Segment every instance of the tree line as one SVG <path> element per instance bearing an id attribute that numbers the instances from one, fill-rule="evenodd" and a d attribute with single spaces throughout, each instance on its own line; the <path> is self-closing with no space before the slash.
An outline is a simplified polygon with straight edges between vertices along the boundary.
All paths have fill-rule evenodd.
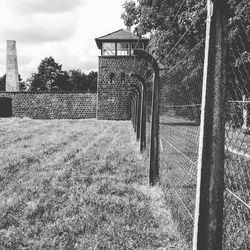
<path id="1" fill-rule="evenodd" d="M 6 74 L 5 74 L 1 77 L 0 78 L 0 91 L 5 91 L 6 87 Z M 18 75 L 19 83 L 19 87 L 20 91 L 25 91 L 27 87 L 26 84 L 26 82 L 22 80 L 21 76 L 20 75 L 19 73 Z"/>
<path id="2" fill-rule="evenodd" d="M 198 45 L 204 43 L 205 35 L 207 10 L 206 9 L 206 0 L 126 0 L 123 5 L 124 10 L 121 16 L 124 21 L 125 25 L 133 27 L 135 33 L 140 36 L 147 34 L 151 37 L 148 48 L 149 52 L 153 55 L 160 65 L 167 69 L 171 69 L 179 62 L 194 48 Z M 227 99 L 235 102 L 229 109 L 227 113 L 227 120 L 234 121 L 239 126 L 243 123 L 242 118 L 242 104 L 239 103 L 244 99 L 250 100 L 250 86 L 249 82 L 250 70 L 250 0 L 227 0 L 227 5 L 225 11 L 227 18 L 227 32 L 226 36 L 228 52 L 227 65 L 227 76 L 226 89 Z M 203 66 L 203 61 L 189 55 L 188 58 L 188 67 L 191 68 L 189 75 L 182 79 L 179 85 L 183 85 L 183 89 L 178 94 L 178 98 L 174 98 L 176 93 L 169 94 L 168 97 L 173 97 L 172 104 L 176 104 L 176 102 L 185 100 L 187 91 L 192 91 L 194 79 L 202 74 Z M 191 95 L 191 103 L 200 103 L 200 95 L 202 86 L 199 86 L 199 91 L 193 91 Z M 250 104 L 248 108 L 250 111 Z"/>
<path id="3" fill-rule="evenodd" d="M 123 5 L 124 10 L 121 16 L 124 21 L 125 25 L 134 27 L 134 32 L 139 36 L 150 34 L 149 51 L 164 68 L 172 68 L 178 62 L 193 48 L 205 38 L 206 20 L 206 0 L 126 0 Z M 230 99 L 241 100 L 243 95 L 250 97 L 250 86 L 249 82 L 250 68 L 250 5 L 249 0 L 227 0 L 227 9 L 224 10 L 227 15 L 227 41 L 229 50 L 227 63 L 228 68 L 227 72 L 228 76 L 228 95 Z M 180 39 L 183 34 L 184 39 Z M 175 46 L 174 50 L 171 49 Z"/>
<path id="4" fill-rule="evenodd" d="M 92 71 L 86 74 L 79 69 L 75 69 L 67 71 L 62 70 L 62 65 L 56 62 L 53 57 L 45 57 L 41 62 L 38 68 L 37 72 L 32 73 L 31 77 L 24 82 L 19 74 L 19 83 L 20 91 L 91 91 L 96 92 L 97 88 L 97 72 Z M 0 78 L 0 91 L 5 91 L 6 81 L 6 74 Z"/>

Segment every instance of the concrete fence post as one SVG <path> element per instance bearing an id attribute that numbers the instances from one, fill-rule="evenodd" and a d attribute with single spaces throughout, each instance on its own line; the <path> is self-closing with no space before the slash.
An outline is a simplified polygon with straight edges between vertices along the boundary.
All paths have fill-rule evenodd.
<path id="1" fill-rule="evenodd" d="M 224 13 L 226 13 L 226 0 L 207 0 L 208 15 L 207 22 L 206 41 L 204 65 L 201 116 L 199 150 L 196 201 L 195 220 L 193 242 L 193 250 L 221 250 L 222 246 L 223 232 L 222 228 L 223 222 L 223 203 L 224 181 L 224 151 L 225 129 L 225 89 L 226 75 L 225 71 L 226 67 L 226 19 Z"/>
<path id="2" fill-rule="evenodd" d="M 139 107 L 139 100 L 138 100 L 139 98 L 138 91 L 133 88 L 129 88 L 129 90 L 134 96 L 135 104 L 135 108 L 134 113 L 135 111 L 134 122 L 135 127 L 134 125 L 135 130 L 134 131 L 136 135 L 136 139 L 137 137 L 138 131 L 139 127 L 138 129 L 139 112 L 138 113 Z"/>
<path id="3" fill-rule="evenodd" d="M 248 101 L 245 94 L 244 96 L 243 94 L 242 106 L 243 122 L 242 126 L 241 128 L 243 133 L 245 134 L 249 134 L 250 132 L 249 121 L 249 117 L 248 119 L 249 115 L 248 107 L 249 105 Z"/>
<path id="4" fill-rule="evenodd" d="M 159 68 L 157 63 L 153 56 L 148 53 L 147 51 L 137 49 L 133 51 L 135 55 L 146 60 L 152 67 L 154 71 L 153 89 L 152 98 L 152 111 L 151 132 L 150 153 L 150 168 L 149 179 L 150 185 L 154 186 L 155 185 L 159 182 L 159 101 L 160 85 Z"/>
<path id="5" fill-rule="evenodd" d="M 140 137 L 140 152 L 142 153 L 146 148 L 146 99 L 145 92 L 146 84 L 142 76 L 138 74 L 132 73 L 131 72 L 131 77 L 133 77 L 139 80 L 141 84 L 142 89 L 141 92 L 141 119 L 140 124 L 141 122 Z"/>
<path id="6" fill-rule="evenodd" d="M 137 125 L 138 126 L 137 133 L 137 140 L 141 142 L 141 124 L 142 110 L 142 106 L 141 108 L 142 102 L 142 94 L 140 89 L 137 85 L 133 84 L 131 84 L 129 85 L 137 91 L 138 101 L 138 110 Z"/>
<path id="7" fill-rule="evenodd" d="M 134 112 L 135 104 L 135 98 L 132 92 L 129 92 L 129 95 L 131 99 L 131 120 L 134 131 L 135 131 L 135 125 L 134 120 L 135 122 L 135 116 L 134 118 L 135 114 Z"/>

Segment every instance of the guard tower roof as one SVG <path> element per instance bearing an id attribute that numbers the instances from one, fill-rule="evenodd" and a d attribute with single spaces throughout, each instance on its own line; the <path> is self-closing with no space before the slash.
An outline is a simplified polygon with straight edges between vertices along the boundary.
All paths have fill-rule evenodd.
<path id="1" fill-rule="evenodd" d="M 148 43 L 149 39 L 145 38 L 140 38 L 133 33 L 123 29 L 119 29 L 121 30 L 118 30 L 108 34 L 95 39 L 96 43 L 98 48 L 101 49 L 101 46 L 102 42 L 111 42 L 128 41 L 143 41 L 146 43 Z"/>

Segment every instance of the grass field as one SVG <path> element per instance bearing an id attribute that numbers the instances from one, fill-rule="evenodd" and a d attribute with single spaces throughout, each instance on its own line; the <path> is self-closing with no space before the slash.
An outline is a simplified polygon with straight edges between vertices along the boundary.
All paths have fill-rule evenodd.
<path id="1" fill-rule="evenodd" d="M 148 172 L 146 160 L 139 154 L 138 145 L 135 141 L 130 122 L 119 122 L 88 120 L 36 120 L 11 118 L 13 119 L 0 119 L 0 249 L 117 249 L 183 249 L 188 249 L 178 233 L 161 195 L 160 189 L 148 187 Z"/>

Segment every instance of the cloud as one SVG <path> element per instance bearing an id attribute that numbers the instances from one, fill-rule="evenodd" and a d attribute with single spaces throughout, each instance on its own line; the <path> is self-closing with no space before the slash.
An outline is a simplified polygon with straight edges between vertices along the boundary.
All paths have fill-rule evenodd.
<path id="1" fill-rule="evenodd" d="M 98 63 L 97 59 L 90 59 L 88 60 L 84 60 L 82 64 L 82 66 L 83 70 L 88 71 L 92 70 L 97 71 L 97 63 Z"/>
<path id="2" fill-rule="evenodd" d="M 33 62 L 33 59 L 31 54 L 25 54 L 18 50 L 19 49 L 17 46 L 17 54 L 18 66 L 19 70 L 26 67 L 29 68 L 31 63 Z M 6 53 L 7 51 L 6 44 L 3 45 L 5 45 L 4 48 L 0 47 L 0 77 L 4 74 L 6 73 Z M 22 53 L 19 53 L 20 52 Z"/>
<path id="3" fill-rule="evenodd" d="M 78 69 L 78 68 L 88 72 L 89 71 L 93 70 L 96 71 L 97 69 L 97 60 L 93 59 L 81 60 L 79 58 L 79 61 L 72 63 L 71 67 L 69 68 L 74 69 Z"/>
<path id="4" fill-rule="evenodd" d="M 84 0 L 8 0 L 8 4 L 10 8 L 22 14 L 46 13 L 56 13 L 67 12 L 72 10 L 78 6 L 82 5 L 84 2 Z"/>
<path id="5" fill-rule="evenodd" d="M 68 29 L 65 30 L 63 27 L 58 27 L 55 29 L 48 27 L 47 28 L 36 26 L 38 27 L 32 26 L 26 28 L 22 29 L 13 29 L 9 30 L 8 35 L 8 37 L 13 38 L 18 42 L 23 43 L 29 43 L 38 44 L 46 42 L 55 41 L 60 41 L 66 39 L 72 35 L 74 30 Z"/>
<path id="6" fill-rule="evenodd" d="M 21 67 L 23 67 L 30 64 L 32 61 L 33 60 L 32 56 L 28 55 L 24 55 L 18 56 L 17 54 L 18 58 L 18 64 L 21 65 L 23 66 Z"/>
<path id="7" fill-rule="evenodd" d="M 31 75 L 31 73 L 37 71 L 38 64 L 47 56 L 53 56 L 58 63 L 62 64 L 64 70 L 76 69 L 78 68 L 85 71 L 97 70 L 98 64 L 98 57 L 100 53 L 95 43 L 94 38 L 106 34 L 123 27 L 123 23 L 120 18 L 120 14 L 122 10 L 122 4 L 125 0 L 110 0 L 106 1 L 96 0 L 0 0 L 1 4 L 0 13 L 3 22 L 0 22 L 0 75 L 4 74 L 6 70 L 6 39 L 14 39 L 17 43 L 17 51 L 19 72 L 24 80 Z"/>
<path id="8" fill-rule="evenodd" d="M 3 55 L 1 52 L 0 54 L 0 77 L 1 77 L 5 74 L 6 68 L 6 55 Z"/>
<path id="9" fill-rule="evenodd" d="M 38 14 L 31 17 L 27 17 L 19 18 L 19 22 L 13 22 L 12 25 L 7 25 L 0 30 L 0 35 L 6 39 L 15 39 L 18 43 L 39 44 L 46 42 L 55 41 L 61 41 L 71 37 L 74 33 L 77 27 L 77 17 L 70 13 L 67 14 L 58 14 L 54 15 L 46 14 Z"/>
<path id="10" fill-rule="evenodd" d="M 74 54 L 72 54 L 68 51 L 66 51 L 61 55 L 60 60 L 61 60 L 60 62 L 63 66 L 63 68 L 64 70 L 79 69 L 86 71 L 95 70 L 97 70 L 97 59 L 96 57 L 90 58 L 87 56 L 85 57 L 82 53 L 78 55 Z"/>
<path id="11" fill-rule="evenodd" d="M 6 53 L 0 53 L 0 64 L 5 62 L 6 58 Z"/>
<path id="12" fill-rule="evenodd" d="M 6 48 L 4 47 L 5 48 L 1 47 L 0 48 L 0 64 L 5 63 L 6 57 Z"/>

